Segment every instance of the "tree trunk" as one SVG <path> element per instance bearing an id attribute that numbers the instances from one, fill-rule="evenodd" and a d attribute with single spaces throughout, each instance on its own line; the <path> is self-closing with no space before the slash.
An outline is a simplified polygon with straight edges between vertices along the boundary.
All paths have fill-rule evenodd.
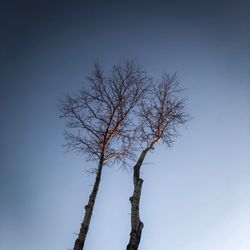
<path id="1" fill-rule="evenodd" d="M 88 231 L 91 219 L 96 197 L 101 179 L 102 170 L 103 166 L 103 159 L 101 159 L 99 163 L 99 164 L 96 175 L 94 186 L 92 190 L 90 197 L 89 195 L 89 200 L 86 206 L 85 207 L 85 213 L 83 221 L 81 225 L 80 232 L 77 239 L 75 240 L 74 249 L 75 250 L 82 250 L 84 246 L 85 241 Z"/>
<path id="2" fill-rule="evenodd" d="M 129 243 L 127 246 L 126 250 L 137 250 L 140 242 L 142 230 L 144 225 L 142 221 L 140 220 L 139 211 L 140 200 L 143 181 L 140 177 L 140 169 L 147 154 L 150 150 L 154 149 L 154 145 L 159 141 L 159 138 L 156 138 L 155 140 L 151 142 L 149 146 L 142 151 L 140 156 L 134 167 L 133 174 L 134 189 L 133 196 L 129 199 L 131 203 L 131 230 Z"/>
<path id="3" fill-rule="evenodd" d="M 143 228 L 143 223 L 140 219 L 139 212 L 139 208 L 141 193 L 143 181 L 140 177 L 140 169 L 148 151 L 149 151 L 150 147 L 149 147 L 142 151 L 142 152 L 137 162 L 134 167 L 133 182 L 134 180 L 134 190 L 133 195 L 130 199 L 131 205 L 131 230 L 129 243 L 127 246 L 127 250 L 137 250 L 140 242 L 142 230 Z"/>

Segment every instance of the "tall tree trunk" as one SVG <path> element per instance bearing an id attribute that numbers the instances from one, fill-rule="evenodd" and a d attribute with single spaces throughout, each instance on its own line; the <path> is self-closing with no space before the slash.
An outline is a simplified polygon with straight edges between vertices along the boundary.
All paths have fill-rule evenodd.
<path id="1" fill-rule="evenodd" d="M 96 197 L 101 179 L 102 170 L 103 166 L 103 159 L 101 159 L 99 163 L 96 175 L 94 186 L 91 193 L 89 197 L 89 200 L 86 206 L 85 207 L 85 213 L 83 221 L 81 224 L 80 232 L 77 239 L 75 240 L 74 249 L 75 250 L 82 250 L 84 246 L 85 241 L 88 231 L 91 219 Z"/>
<path id="2" fill-rule="evenodd" d="M 142 151 L 140 156 L 133 169 L 133 175 L 134 189 L 133 196 L 129 199 L 131 203 L 131 230 L 129 243 L 127 246 L 126 250 L 137 250 L 140 242 L 142 231 L 144 225 L 142 221 L 140 220 L 139 209 L 141 194 L 142 187 L 143 181 L 140 177 L 140 170 L 144 160 L 147 154 L 150 150 L 154 149 L 154 145 L 159 141 L 159 138 L 157 138 L 153 141 L 152 141 L 150 145 Z"/>
<path id="3" fill-rule="evenodd" d="M 142 230 L 143 228 L 143 222 L 140 220 L 139 209 L 140 200 L 143 181 L 140 177 L 140 169 L 148 151 L 149 151 L 150 147 L 142 151 L 142 152 L 137 162 L 134 167 L 133 177 L 134 185 L 134 190 L 133 195 L 130 199 L 131 205 L 131 230 L 129 243 L 127 246 L 127 250 L 137 250 L 140 242 Z"/>

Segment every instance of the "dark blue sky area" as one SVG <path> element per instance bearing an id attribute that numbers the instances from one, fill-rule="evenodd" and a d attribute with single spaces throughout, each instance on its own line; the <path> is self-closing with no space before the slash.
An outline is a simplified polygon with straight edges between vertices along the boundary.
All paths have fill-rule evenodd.
<path id="1" fill-rule="evenodd" d="M 64 152 L 63 123 L 59 118 L 58 101 L 64 94 L 76 92 L 86 81 L 84 80 L 91 70 L 94 62 L 99 61 L 108 71 L 110 64 L 126 59 L 134 59 L 143 64 L 150 75 L 157 79 L 161 77 L 162 72 L 177 72 L 183 87 L 187 89 L 187 110 L 193 117 L 170 151 L 162 145 L 147 160 L 154 163 L 152 168 L 146 167 L 143 173 L 144 185 L 142 205 L 142 217 L 145 224 L 141 246 L 141 250 L 222 250 L 250 250 L 249 234 L 250 184 L 250 132 L 250 1 L 184 1 L 8 1 L 3 1 L 0 14 L 1 26 L 1 62 L 0 109 L 1 113 L 0 204 L 0 249 L 13 250 L 18 246 L 18 250 L 55 250 L 72 248 L 75 237 L 74 232 L 78 232 L 83 209 L 91 187 L 93 176 L 87 177 L 84 170 L 96 164 L 87 162 L 79 155 Z M 132 186 L 131 175 L 117 169 L 106 169 L 95 209 L 95 213 L 86 245 L 86 250 L 113 249 L 124 249 L 129 235 L 129 201 Z M 152 227 L 160 230 L 152 232 Z"/>

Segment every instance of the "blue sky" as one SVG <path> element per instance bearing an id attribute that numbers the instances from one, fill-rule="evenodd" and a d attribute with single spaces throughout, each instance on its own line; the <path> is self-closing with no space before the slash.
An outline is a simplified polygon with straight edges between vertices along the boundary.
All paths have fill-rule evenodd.
<path id="1" fill-rule="evenodd" d="M 94 62 L 98 61 L 108 70 L 110 64 L 126 59 L 134 59 L 142 63 L 147 71 L 156 79 L 164 72 L 178 72 L 182 86 L 186 88 L 187 110 L 193 118 L 182 131 L 171 149 L 159 144 L 147 159 L 142 171 L 144 181 L 141 210 L 141 218 L 145 225 L 140 246 L 141 250 L 246 250 L 250 248 L 250 131 L 250 62 L 249 1 L 236 1 L 191 1 L 117 2 L 59 2 L 10 1 L 3 4 L 1 17 L 2 29 L 0 98 L 1 102 L 1 132 L 0 189 L 1 195 L 0 210 L 0 249 L 11 250 L 59 250 L 72 248 L 83 214 L 94 176 L 88 176 L 84 170 L 96 166 L 94 162 L 86 162 L 82 156 L 64 152 L 63 121 L 59 119 L 58 100 L 66 93 L 73 93 L 86 83 L 84 79 L 91 70 Z M 104 169 L 103 176 L 86 245 L 86 250 L 113 249 L 125 249 L 130 233 L 130 207 L 129 198 L 132 192 L 132 175 L 116 167 Z"/>

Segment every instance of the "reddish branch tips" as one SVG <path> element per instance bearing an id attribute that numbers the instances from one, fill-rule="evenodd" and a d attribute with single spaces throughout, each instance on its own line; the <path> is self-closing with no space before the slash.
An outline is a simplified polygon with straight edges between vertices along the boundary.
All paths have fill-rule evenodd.
<path id="1" fill-rule="evenodd" d="M 147 92 L 147 96 L 140 104 L 140 109 L 139 113 L 140 121 L 139 137 L 141 141 L 145 143 L 148 147 L 152 147 L 156 143 L 160 141 L 169 145 L 173 142 L 173 138 L 179 134 L 177 130 L 178 126 L 184 124 L 189 118 L 184 108 L 184 100 L 179 96 L 182 94 L 183 90 L 179 88 L 179 83 L 176 74 L 170 75 L 164 74 L 162 78 L 159 82 L 152 83 L 150 88 Z"/>
<path id="2" fill-rule="evenodd" d="M 177 134 L 177 126 L 186 122 L 188 118 L 184 110 L 184 100 L 180 98 L 181 91 L 176 75 L 164 74 L 160 82 L 153 82 L 137 64 L 130 62 L 125 62 L 124 64 L 114 65 L 110 74 L 106 76 L 98 64 L 94 65 L 94 69 L 91 75 L 88 77 L 86 86 L 81 89 L 77 95 L 73 96 L 68 96 L 62 101 L 61 110 L 61 117 L 66 118 L 66 125 L 67 129 L 65 130 L 66 146 L 71 150 L 83 152 L 87 155 L 88 160 L 97 160 L 102 156 L 106 164 L 112 160 L 124 163 L 133 156 L 143 143 L 147 145 L 161 141 L 170 145 Z"/>
<path id="3" fill-rule="evenodd" d="M 95 65 L 93 72 L 88 78 L 88 84 L 82 88 L 78 95 L 73 96 L 75 97 L 68 96 L 62 101 L 61 110 L 61 117 L 66 118 L 66 124 L 67 130 L 65 130 L 66 146 L 71 150 L 83 152 L 87 154 L 89 160 L 94 160 L 98 159 L 102 156 L 106 164 L 111 160 L 124 162 L 126 158 L 130 158 L 133 154 L 132 146 L 133 134 L 131 131 L 133 123 L 129 115 L 134 109 L 145 93 L 149 81 L 144 71 L 136 64 L 131 62 L 127 62 L 121 65 L 114 65 L 109 76 L 106 76 L 99 65 Z"/>

